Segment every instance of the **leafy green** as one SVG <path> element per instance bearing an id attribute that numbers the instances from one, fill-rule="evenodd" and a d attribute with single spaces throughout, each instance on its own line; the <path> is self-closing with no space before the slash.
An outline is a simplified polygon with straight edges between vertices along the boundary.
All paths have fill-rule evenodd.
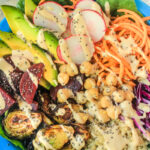
<path id="1" fill-rule="evenodd" d="M 19 8 L 24 14 L 25 10 L 25 0 L 19 0 L 17 4 L 17 8 Z M 50 0 L 52 1 L 58 2 L 59 4 L 64 5 L 72 5 L 72 2 L 69 0 Z M 33 1 L 37 6 L 39 4 L 40 0 L 33 0 Z M 49 1 L 49 0 L 45 0 L 48 1 Z"/>
<path id="2" fill-rule="evenodd" d="M 138 13 L 139 14 L 140 14 L 136 7 L 135 0 L 96 0 L 101 6 L 104 11 L 105 3 L 108 2 L 109 2 L 110 6 L 110 10 L 112 15 L 116 15 L 117 13 L 117 9 L 128 9 Z"/>
<path id="3" fill-rule="evenodd" d="M 5 133 L 2 126 L 2 118 L 0 118 L 0 136 L 1 136 L 9 141 L 17 147 L 18 147 L 18 150 L 19 150 L 19 148 L 23 150 L 25 150 L 24 146 L 23 145 L 20 141 L 14 139 L 10 139 Z"/>
<path id="4" fill-rule="evenodd" d="M 20 9 L 24 14 L 25 10 L 25 0 L 19 0 L 17 4 L 17 8 Z"/>

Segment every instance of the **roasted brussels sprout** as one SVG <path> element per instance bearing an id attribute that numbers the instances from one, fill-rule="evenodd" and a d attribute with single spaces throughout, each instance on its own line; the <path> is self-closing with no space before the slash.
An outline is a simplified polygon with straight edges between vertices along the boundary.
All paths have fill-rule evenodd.
<path id="1" fill-rule="evenodd" d="M 3 121 L 4 128 L 7 133 L 9 136 L 14 137 L 18 139 L 22 139 L 31 135 L 35 129 L 37 129 L 40 124 L 42 121 L 42 117 L 40 113 L 31 113 L 30 118 L 27 116 L 25 112 L 18 110 L 17 110 L 13 112 L 10 112 L 7 116 Z"/>
<path id="2" fill-rule="evenodd" d="M 33 145 L 35 150 L 44 149 L 44 150 L 57 149 L 61 149 L 69 140 L 69 134 L 73 135 L 74 133 L 74 129 L 70 126 L 58 125 L 54 125 L 47 128 L 46 128 L 39 130 L 37 134 L 35 139 L 33 141 Z"/>
<path id="3" fill-rule="evenodd" d="M 72 117 L 72 112 L 69 107 L 65 104 L 61 105 L 63 104 L 59 104 L 54 111 L 54 114 L 53 119 L 60 124 L 63 124 L 61 123 L 66 124 L 67 124 L 71 122 L 73 118 Z"/>

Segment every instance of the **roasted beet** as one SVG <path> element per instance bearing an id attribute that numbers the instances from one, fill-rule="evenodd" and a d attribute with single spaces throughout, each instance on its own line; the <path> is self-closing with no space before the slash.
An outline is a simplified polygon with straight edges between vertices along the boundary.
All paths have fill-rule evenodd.
<path id="1" fill-rule="evenodd" d="M 6 76 L 2 70 L 0 70 L 0 88 L 4 89 L 9 95 L 13 96 L 14 95 L 14 91 L 13 90 L 9 84 L 9 83 Z"/>
<path id="2" fill-rule="evenodd" d="M 15 100 L 5 91 L 1 88 L 0 89 L 0 116 L 12 106 L 15 102 Z"/>
<path id="3" fill-rule="evenodd" d="M 76 94 L 76 92 L 80 91 L 83 87 L 83 86 L 77 78 L 80 77 L 83 83 L 84 81 L 84 76 L 82 75 L 78 76 L 77 76 L 70 78 L 70 79 L 67 85 L 63 86 L 59 85 L 56 87 L 51 88 L 50 91 L 50 95 L 53 100 L 56 100 L 57 98 L 57 93 L 59 89 L 66 88 L 71 89 L 74 94 Z"/>
<path id="4" fill-rule="evenodd" d="M 27 72 L 24 73 L 20 81 L 19 90 L 20 88 L 20 93 L 23 99 L 29 103 L 30 104 L 31 104 L 35 95 L 36 91 L 38 87 L 38 83 L 40 79 L 42 76 L 44 69 L 44 65 L 41 63 L 37 64 L 35 64 L 30 67 Z"/>
<path id="5" fill-rule="evenodd" d="M 11 79 L 16 91 L 14 92 L 17 92 L 19 95 L 19 86 L 21 78 L 24 72 L 22 71 L 17 68 L 12 72 L 10 73 Z"/>

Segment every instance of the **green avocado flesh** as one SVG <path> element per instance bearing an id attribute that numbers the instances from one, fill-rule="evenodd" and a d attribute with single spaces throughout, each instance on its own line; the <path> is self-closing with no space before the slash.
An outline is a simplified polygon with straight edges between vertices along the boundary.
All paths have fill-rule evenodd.
<path id="1" fill-rule="evenodd" d="M 34 11 L 36 8 L 37 7 L 35 3 L 34 5 L 34 2 L 31 0 L 25 0 L 25 13 L 27 17 L 31 20 L 32 20 Z"/>
<path id="2" fill-rule="evenodd" d="M 41 49 L 35 45 L 33 43 L 31 46 L 27 46 L 29 45 L 25 43 L 14 34 L 12 33 L 4 32 L 0 31 L 0 37 L 11 49 L 16 50 L 28 50 L 34 57 L 34 63 L 38 63 L 42 62 L 45 65 L 44 78 L 45 79 L 53 86 L 57 86 L 57 71 L 52 63 L 51 59 L 52 58 Z M 41 81 L 45 86 L 48 90 L 50 88 L 49 84 L 45 81 Z"/>
<path id="3" fill-rule="evenodd" d="M 1 6 L 3 12 L 11 29 L 16 35 L 20 35 L 21 39 L 24 39 L 30 42 L 31 43 L 38 44 L 37 41 L 40 29 L 39 27 L 36 27 L 30 24 L 28 20 L 26 20 L 24 14 L 18 9 L 16 7 L 3 5 L 4 6 Z M 56 58 L 54 59 L 58 59 L 57 52 L 58 40 L 53 34 L 46 31 L 44 31 L 44 37 L 45 43 L 47 47 L 48 52 Z"/>
<path id="4" fill-rule="evenodd" d="M 2 57 L 6 55 L 9 55 L 13 52 L 11 50 L 4 42 L 0 41 L 0 57 Z"/>

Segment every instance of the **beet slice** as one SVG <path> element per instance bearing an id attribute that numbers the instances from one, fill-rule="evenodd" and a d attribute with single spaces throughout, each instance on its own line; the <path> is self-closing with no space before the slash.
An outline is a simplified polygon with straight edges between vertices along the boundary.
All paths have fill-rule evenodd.
<path id="1" fill-rule="evenodd" d="M 15 102 L 15 100 L 5 91 L 1 88 L 0 89 L 0 116 L 12 106 Z"/>
<path id="2" fill-rule="evenodd" d="M 27 100 L 27 103 L 31 104 L 33 101 L 33 99 L 35 95 L 36 91 L 38 87 L 38 84 L 43 74 L 44 70 L 44 64 L 40 63 L 39 64 L 35 64 L 30 67 L 27 71 L 27 72 L 24 73 L 20 81 L 19 90 L 20 88 L 20 93 L 22 97 L 26 102 Z"/>

